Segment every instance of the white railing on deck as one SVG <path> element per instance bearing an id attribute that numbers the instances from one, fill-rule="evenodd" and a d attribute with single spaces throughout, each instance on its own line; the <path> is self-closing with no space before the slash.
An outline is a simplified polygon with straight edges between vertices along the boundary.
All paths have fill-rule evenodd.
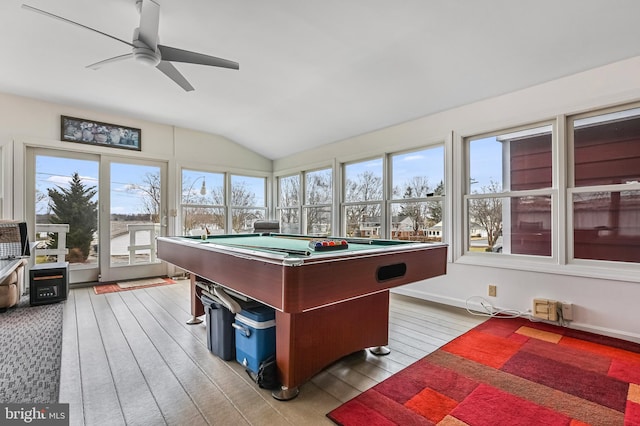
<path id="1" fill-rule="evenodd" d="M 69 224 L 36 224 L 36 233 L 58 233 L 58 248 L 35 248 L 35 256 L 46 256 L 55 257 L 56 262 L 65 262 L 65 257 L 68 253 L 68 249 L 66 246 L 66 236 L 69 231 Z"/>
<path id="2" fill-rule="evenodd" d="M 129 240 L 130 242 L 128 247 L 129 255 L 129 264 L 134 264 L 135 263 L 136 250 L 149 250 L 149 263 L 156 263 L 156 237 L 159 233 L 160 229 L 160 224 L 148 223 L 150 224 L 131 224 L 126 226 L 129 233 Z M 136 245 L 136 232 L 149 232 L 149 244 L 140 245 Z"/>
<path id="3" fill-rule="evenodd" d="M 147 223 L 149 224 L 133 224 L 127 225 L 127 231 L 129 235 L 129 245 L 126 247 L 129 254 L 129 264 L 136 264 L 136 252 L 140 250 L 149 250 L 149 263 L 154 263 L 157 261 L 156 248 L 156 237 L 160 231 L 160 224 Z M 58 234 L 58 248 L 35 248 L 35 256 L 45 256 L 55 258 L 55 262 L 64 262 L 69 250 L 66 246 L 66 237 L 69 231 L 69 224 L 36 224 L 36 234 L 44 233 L 49 234 L 54 233 Z M 136 245 L 136 232 L 149 232 L 149 244 L 144 244 Z"/>

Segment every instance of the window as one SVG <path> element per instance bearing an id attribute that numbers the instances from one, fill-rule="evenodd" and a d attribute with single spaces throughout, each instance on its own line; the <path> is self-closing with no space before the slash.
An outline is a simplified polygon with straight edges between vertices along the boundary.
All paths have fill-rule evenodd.
<path id="1" fill-rule="evenodd" d="M 467 251 L 544 256 L 552 256 L 552 210 L 553 190 L 552 125 L 544 125 L 510 132 L 467 139 L 468 167 L 467 171 L 466 210 Z"/>
<path id="2" fill-rule="evenodd" d="M 347 236 L 374 238 L 381 238 L 384 234 L 382 227 L 383 221 L 383 201 L 384 197 L 383 174 L 383 158 L 379 158 L 361 162 L 344 164 L 344 215 L 345 231 Z"/>
<path id="3" fill-rule="evenodd" d="M 444 186 L 444 146 L 439 146 L 433 148 L 390 155 L 391 167 L 391 222 L 390 235 L 392 239 L 439 242 L 443 241 L 443 208 Z"/>
<path id="4" fill-rule="evenodd" d="M 226 233 L 225 195 L 224 174 L 182 169 L 181 213 L 183 235 L 221 234 Z"/>
<path id="5" fill-rule="evenodd" d="M 305 220 L 306 228 L 305 234 L 312 235 L 331 235 L 332 211 L 332 168 L 319 170 L 306 172 L 304 176 L 305 187 L 303 208 Z"/>
<path id="6" fill-rule="evenodd" d="M 569 131 L 572 136 L 573 168 L 573 180 L 569 192 L 573 229 L 573 258 L 577 259 L 639 263 L 640 256 L 640 107 L 606 114 L 577 117 L 569 121 Z"/>
<path id="7" fill-rule="evenodd" d="M 231 188 L 230 201 L 232 225 L 231 226 L 233 233 L 248 233 L 252 232 L 253 224 L 256 220 L 261 220 L 265 219 L 267 215 L 266 206 L 266 178 L 235 175 L 231 175 Z"/>
<path id="8" fill-rule="evenodd" d="M 264 219 L 266 215 L 266 178 L 262 177 L 243 176 L 183 169 L 182 174 L 181 213 L 183 233 L 189 235 L 238 233 L 252 232 L 254 221 Z"/>
<path id="9" fill-rule="evenodd" d="M 282 177 L 278 178 L 278 206 L 280 221 L 280 229 L 282 233 L 295 234 L 300 234 L 300 174 L 295 175 Z"/>
<path id="10" fill-rule="evenodd" d="M 331 235 L 333 193 L 332 176 L 332 168 L 327 168 L 303 172 L 295 175 L 278 177 L 278 209 L 280 218 L 281 232 L 297 234 L 301 233 L 309 235 Z M 304 181 L 304 192 L 301 192 L 301 181 Z"/>

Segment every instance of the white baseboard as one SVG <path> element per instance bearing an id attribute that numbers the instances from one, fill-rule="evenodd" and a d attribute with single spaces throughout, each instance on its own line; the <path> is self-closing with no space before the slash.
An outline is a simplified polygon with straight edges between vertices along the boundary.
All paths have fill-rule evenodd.
<path id="1" fill-rule="evenodd" d="M 567 327 L 572 329 L 590 332 L 637 343 L 640 343 L 640 334 L 623 331 L 584 323 L 574 322 L 570 322 Z M 391 290 L 394 293 L 434 302 L 466 309 L 468 305 L 466 300 L 448 297 L 443 296 L 407 288 L 395 288 Z M 502 307 L 494 307 L 497 309 L 509 309 Z M 550 322 L 552 325 L 557 323 Z"/>

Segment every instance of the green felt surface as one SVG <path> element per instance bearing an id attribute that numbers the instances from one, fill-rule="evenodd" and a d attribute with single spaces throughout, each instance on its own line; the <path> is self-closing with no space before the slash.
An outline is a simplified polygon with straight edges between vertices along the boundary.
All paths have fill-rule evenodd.
<path id="1" fill-rule="evenodd" d="M 277 234 L 277 236 L 269 236 L 250 234 L 235 235 L 209 236 L 207 242 L 238 248 L 245 248 L 253 250 L 261 250 L 270 251 L 270 249 L 305 251 L 309 251 L 311 255 L 326 254 L 331 254 L 338 255 L 341 253 L 357 251 L 382 247 L 392 245 L 406 244 L 408 242 L 383 240 L 362 240 L 363 243 L 355 243 L 351 239 L 345 238 L 349 241 L 347 249 L 324 251 L 315 251 L 309 248 L 309 243 L 312 239 L 321 240 L 327 239 L 340 240 L 341 238 L 332 238 L 310 237 L 299 235 L 295 235 Z"/>

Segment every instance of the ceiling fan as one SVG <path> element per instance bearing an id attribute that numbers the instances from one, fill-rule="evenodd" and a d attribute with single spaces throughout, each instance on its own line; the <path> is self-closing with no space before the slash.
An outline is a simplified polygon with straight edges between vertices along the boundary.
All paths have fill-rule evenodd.
<path id="1" fill-rule="evenodd" d="M 136 0 L 136 6 L 140 13 L 140 25 L 134 31 L 132 43 L 103 32 L 54 14 L 22 3 L 22 8 L 48 16 L 80 27 L 97 33 L 118 41 L 131 47 L 131 52 L 101 61 L 87 66 L 87 68 L 98 69 L 104 65 L 132 58 L 137 61 L 157 68 L 186 91 L 195 90 L 184 76 L 179 72 L 171 62 L 180 62 L 234 69 L 238 70 L 240 65 L 236 62 L 203 54 L 158 44 L 159 12 L 160 8 L 159 4 L 152 0 Z"/>

